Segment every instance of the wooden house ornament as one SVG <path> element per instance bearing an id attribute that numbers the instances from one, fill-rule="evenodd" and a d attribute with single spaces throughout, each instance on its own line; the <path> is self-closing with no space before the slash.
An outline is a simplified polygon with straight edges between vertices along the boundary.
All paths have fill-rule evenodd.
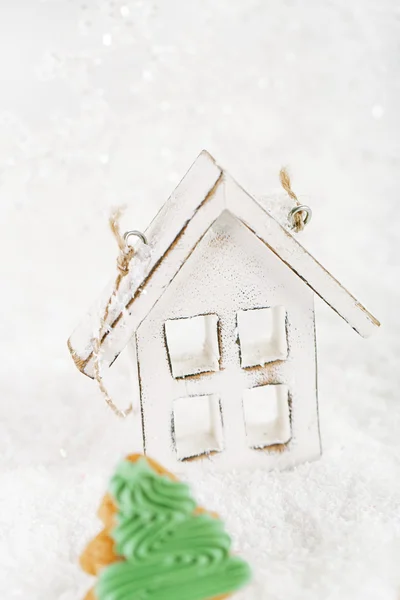
<path id="1" fill-rule="evenodd" d="M 318 295 L 360 335 L 367 338 L 380 323 L 327 271 L 303 248 L 290 232 L 223 170 L 207 152 L 203 151 L 145 232 L 150 256 L 144 262 L 140 249 L 144 244 L 140 242 L 120 291 L 123 303 L 111 308 L 102 337 L 102 366 L 112 365 L 124 347 L 132 342 L 136 350 L 144 452 L 168 467 L 181 472 L 190 467 L 192 459 L 213 471 L 234 468 L 286 468 L 318 457 L 321 451 L 318 419 L 316 347 L 314 312 L 314 294 Z M 68 340 L 70 351 L 79 370 L 93 378 L 93 332 L 100 322 L 98 304 Z"/>

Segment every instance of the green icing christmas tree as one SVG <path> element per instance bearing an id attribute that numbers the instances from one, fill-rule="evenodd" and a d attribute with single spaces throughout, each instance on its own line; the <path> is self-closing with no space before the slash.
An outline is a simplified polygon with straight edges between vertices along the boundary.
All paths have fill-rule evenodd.
<path id="1" fill-rule="evenodd" d="M 101 570 L 94 591 L 95 600 L 210 600 L 225 597 L 247 583 L 250 577 L 250 567 L 240 558 L 230 554 L 231 541 L 219 519 L 198 509 L 187 485 L 157 472 L 144 457 L 135 462 L 125 461 L 121 462 L 111 482 L 109 491 L 117 509 L 114 521 L 116 525 L 109 531 L 119 559 Z"/>

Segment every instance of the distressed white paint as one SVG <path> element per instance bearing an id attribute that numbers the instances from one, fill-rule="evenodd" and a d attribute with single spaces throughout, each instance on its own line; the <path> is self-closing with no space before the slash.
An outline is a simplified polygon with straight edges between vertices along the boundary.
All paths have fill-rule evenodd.
<path id="1" fill-rule="evenodd" d="M 103 365 L 111 364 L 132 337 L 132 333 L 166 286 L 198 239 L 197 230 L 209 225 L 209 219 L 216 218 L 219 208 L 214 206 L 215 213 L 207 209 L 197 216 L 196 212 L 221 176 L 221 170 L 207 152 L 203 151 L 199 156 L 144 233 L 149 243 L 149 248 L 139 244 L 139 252 L 131 261 L 130 274 L 122 280 L 117 302 L 110 308 L 107 326 L 112 325 L 118 316 L 120 318 L 112 333 L 106 336 L 102 349 Z M 104 313 L 104 308 L 114 287 L 114 277 L 99 299 L 73 333 L 69 341 L 69 346 L 82 361 L 88 361 L 92 352 L 92 339 L 98 330 L 100 315 Z M 176 245 L 173 254 L 173 261 L 165 259 L 165 254 L 181 233 L 188 224 L 183 240 L 181 238 Z M 146 285 L 145 295 L 138 293 L 147 276 L 154 271 L 154 276 Z M 91 360 L 82 371 L 87 375 L 93 378 L 93 361 Z M 129 300 L 136 295 L 134 311 L 127 307 Z M 121 317 L 121 303 L 126 307 Z M 162 269 L 159 268 L 162 260 Z"/>
<path id="2" fill-rule="evenodd" d="M 242 189 L 227 173 L 225 179 L 227 202 L 229 209 L 274 252 L 318 295 L 350 325 L 363 337 L 369 337 L 380 324 L 360 303 L 319 263 L 306 251 L 290 233 L 269 215 L 259 203 Z"/>
<path id="3" fill-rule="evenodd" d="M 141 398 L 146 452 L 178 473 L 191 468 L 191 462 L 180 462 L 174 444 L 170 426 L 174 401 L 178 398 L 214 394 L 220 398 L 223 422 L 223 450 L 201 460 L 205 468 L 228 469 L 235 467 L 260 468 L 288 467 L 317 457 L 320 453 L 317 408 L 316 372 L 313 293 L 290 269 L 237 219 L 225 210 L 209 229 L 190 256 L 139 327 L 136 334 L 141 386 Z M 209 313 L 218 315 L 220 334 L 220 371 L 179 379 L 172 376 L 163 335 L 166 320 Z M 292 438 L 283 452 L 251 449 L 248 444 L 243 409 L 243 397 L 246 390 L 270 383 L 281 383 L 288 386 L 292 405 Z M 267 306 L 284 306 L 288 317 L 287 334 L 289 351 L 287 359 L 254 368 L 243 369 L 240 364 L 240 353 L 237 341 L 237 311 Z"/>
<path id="4" fill-rule="evenodd" d="M 211 396 L 221 402 L 223 429 L 217 437 L 223 450 L 202 461 L 221 469 L 242 466 L 259 466 L 264 468 L 287 467 L 316 457 L 320 451 L 318 428 L 313 291 L 321 297 L 361 335 L 367 336 L 379 325 L 378 321 L 346 290 L 253 198 L 245 191 L 203 151 L 146 232 L 149 248 L 142 246 L 132 261 L 129 276 L 123 280 L 119 296 L 111 308 L 102 345 L 102 365 L 111 364 L 132 338 L 136 337 L 145 450 L 177 471 L 190 463 L 179 462 L 191 445 L 179 435 L 177 447 L 172 434 L 174 403 L 180 398 Z M 249 389 L 273 384 L 287 386 L 291 404 L 290 441 L 278 452 L 250 449 L 244 423 L 243 400 Z M 91 340 L 101 308 L 109 294 L 109 287 L 100 303 L 70 339 L 70 348 L 80 369 L 89 376 L 93 375 Z M 214 315 L 191 350 L 183 352 L 175 345 L 170 356 L 165 343 L 170 323 L 191 319 L 206 314 Z M 241 364 L 237 329 L 238 313 L 255 309 L 272 309 L 264 323 L 265 336 L 258 339 L 256 351 L 245 350 Z M 277 422 L 282 429 L 280 439 L 284 439 L 288 430 L 282 413 Z M 218 322 L 218 343 L 212 332 L 213 319 Z M 200 359 L 194 367 L 188 359 L 191 352 Z M 169 338 L 172 347 L 177 334 L 172 325 Z M 211 450 L 213 435 L 209 432 L 207 452 Z M 198 375 L 184 377 L 190 371 Z M 283 331 L 284 314 L 287 326 Z"/>
<path id="5" fill-rule="evenodd" d="M 207 152 L 202 152 L 147 230 L 146 235 L 149 241 L 151 256 L 143 274 L 143 261 L 133 258 L 131 270 L 132 275 L 123 281 L 120 295 L 122 299 L 135 297 L 121 314 L 118 303 L 110 313 L 107 325 L 112 325 L 118 315 L 118 321 L 104 340 L 102 347 L 103 364 L 111 364 L 126 345 L 134 332 L 188 257 L 200 239 L 224 209 L 228 209 L 242 221 L 252 231 L 316 293 L 361 335 L 367 337 L 379 326 L 379 322 L 331 275 L 253 198 L 249 195 L 225 172 L 219 167 Z M 110 286 L 100 301 L 70 338 L 70 347 L 78 359 L 86 363 L 81 369 L 89 376 L 93 377 L 93 362 L 90 358 L 94 324 L 92 319 L 99 315 L 109 294 Z"/>

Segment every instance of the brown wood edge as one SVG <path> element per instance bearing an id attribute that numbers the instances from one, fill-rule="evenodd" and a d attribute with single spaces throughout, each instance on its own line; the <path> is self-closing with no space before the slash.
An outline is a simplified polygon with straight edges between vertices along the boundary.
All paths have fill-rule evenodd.
<path id="1" fill-rule="evenodd" d="M 333 282 L 339 286 L 353 301 L 355 306 L 360 310 L 371 324 L 377 328 L 381 327 L 380 321 L 350 293 L 348 289 L 341 284 L 322 264 L 309 253 L 287 229 L 273 217 L 259 201 L 243 189 L 244 188 L 232 179 L 242 192 L 249 197 L 265 212 L 278 224 L 283 231 L 286 237 L 291 238 L 308 256 L 312 258 L 318 267 L 331 278 Z M 328 300 L 323 294 L 315 289 L 306 278 L 302 275 L 280 255 L 278 251 L 274 248 L 255 231 L 255 229 L 246 222 L 241 220 L 244 226 L 250 231 L 266 246 L 298 277 L 340 317 L 355 331 L 362 337 L 366 337 L 341 314 Z"/>
<path id="2" fill-rule="evenodd" d="M 146 286 L 163 261 L 166 256 L 174 249 L 186 230 L 188 225 L 193 217 L 193 215 L 185 224 L 165 252 L 153 266 L 151 270 L 127 303 L 125 307 L 108 327 L 108 329 L 114 329 L 120 320 L 124 311 L 130 308 L 136 299 L 137 297 Z M 93 379 L 93 378 L 85 372 L 85 368 L 93 356 L 93 351 L 84 359 L 77 354 L 72 345 L 70 337 L 67 342 L 68 349 L 76 366 L 81 372 Z M 214 195 L 224 176 L 224 173 L 221 169 L 220 175 L 206 195 L 195 211 L 196 214 L 210 199 Z M 107 330 L 102 337 L 100 343 L 103 344 L 109 333 Z M 193 250 L 189 254 L 190 257 Z"/>
<path id="3" fill-rule="evenodd" d="M 91 358 L 93 353 L 90 354 L 87 359 L 82 359 L 76 352 L 72 346 L 71 339 L 70 337 L 67 341 L 67 343 L 68 349 L 74 362 L 76 366 L 82 373 L 86 374 L 84 371 L 85 367 Z"/>

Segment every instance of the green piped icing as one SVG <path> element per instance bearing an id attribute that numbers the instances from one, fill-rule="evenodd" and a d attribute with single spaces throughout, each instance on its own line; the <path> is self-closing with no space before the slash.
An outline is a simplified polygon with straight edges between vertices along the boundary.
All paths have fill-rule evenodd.
<path id="1" fill-rule="evenodd" d="M 100 575 L 96 588 L 97 600 L 208 600 L 241 588 L 250 578 L 250 567 L 239 557 L 231 556 L 229 552 L 231 543 L 221 521 L 206 514 L 193 514 L 196 505 L 186 484 L 172 480 L 166 476 L 160 475 L 151 468 L 144 458 L 134 463 L 125 460 L 119 465 L 110 485 L 110 491 L 117 505 L 117 525 L 111 533 L 116 545 L 116 552 L 126 560 L 107 566 Z"/>
<path id="2" fill-rule="evenodd" d="M 119 511 L 125 515 L 136 514 L 145 520 L 151 515 L 160 514 L 190 514 L 194 509 L 196 505 L 190 494 L 189 487 L 184 483 L 175 481 L 165 476 L 161 476 L 152 469 L 144 458 L 134 463 L 125 460 L 120 463 L 110 483 L 110 493 L 114 497 Z"/>

